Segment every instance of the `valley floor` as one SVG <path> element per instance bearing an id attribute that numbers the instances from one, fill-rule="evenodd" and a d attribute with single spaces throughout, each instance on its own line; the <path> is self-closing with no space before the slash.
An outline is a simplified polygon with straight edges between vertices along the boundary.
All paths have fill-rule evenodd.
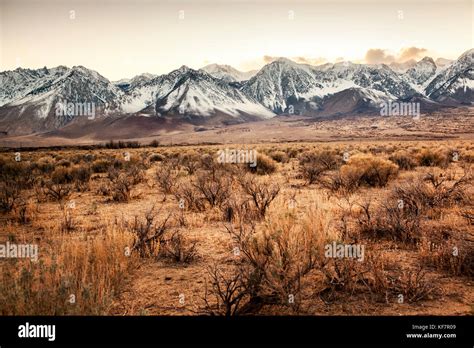
<path id="1" fill-rule="evenodd" d="M 138 141 L 144 145 L 156 140 L 162 145 L 209 144 L 246 144 L 313 141 L 320 142 L 355 141 L 371 140 L 375 141 L 396 140 L 474 139 L 474 107 L 448 109 L 421 116 L 419 120 L 406 116 L 368 116 L 360 115 L 335 118 L 312 118 L 296 116 L 282 116 L 259 122 L 252 122 L 226 126 L 222 125 L 196 126 L 180 122 L 156 120 L 145 117 L 136 117 L 135 121 L 129 117 L 114 122 L 113 126 L 106 123 L 72 125 L 63 130 L 48 133 L 17 136 L 0 136 L 0 147 L 39 147 L 89 145 L 114 140 Z"/>
<path id="2" fill-rule="evenodd" d="M 35 243 L 39 246 L 39 262 L 18 259 L 0 260 L 0 314 L 66 314 L 166 315 L 226 314 L 226 303 L 235 315 L 417 315 L 472 315 L 474 299 L 473 269 L 474 259 L 474 189 L 472 173 L 474 147 L 473 140 L 377 141 L 314 143 L 279 143 L 241 146 L 255 149 L 259 157 L 256 173 L 240 164 L 218 164 L 215 160 L 219 145 L 122 149 L 70 150 L 21 152 L 21 162 L 13 161 L 14 152 L 1 153 L 2 213 L 0 217 L 0 242 Z M 348 258 L 326 258 L 323 248 L 332 241 L 366 247 L 363 262 Z M 237 299 L 232 305 L 225 301 Z"/>

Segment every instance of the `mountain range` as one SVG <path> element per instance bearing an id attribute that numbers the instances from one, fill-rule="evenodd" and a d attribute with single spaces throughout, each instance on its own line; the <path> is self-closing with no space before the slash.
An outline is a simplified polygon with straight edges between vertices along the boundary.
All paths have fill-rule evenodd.
<path id="1" fill-rule="evenodd" d="M 417 62 L 411 61 L 403 65 L 370 65 L 347 62 L 329 63 L 317 66 L 297 63 L 283 57 L 264 66 L 258 71 L 242 72 L 228 65 L 212 64 L 196 70 L 183 66 L 167 74 L 160 75 L 142 74 L 133 78 L 112 82 L 96 72 L 81 66 L 46 68 L 33 70 L 20 68 L 0 73 L 0 131 L 4 134 L 25 134 L 55 131 L 79 120 L 83 115 L 57 113 L 57 104 L 65 101 L 69 103 L 95 103 L 94 119 L 111 121 L 126 117 L 129 123 L 141 117 L 156 119 L 171 119 L 194 124 L 235 123 L 266 119 L 278 116 L 302 115 L 316 117 L 338 116 L 379 112 L 381 101 L 420 102 L 422 113 L 446 106 L 473 105 L 474 99 L 474 49 L 470 49 L 453 61 L 426 57 Z"/>

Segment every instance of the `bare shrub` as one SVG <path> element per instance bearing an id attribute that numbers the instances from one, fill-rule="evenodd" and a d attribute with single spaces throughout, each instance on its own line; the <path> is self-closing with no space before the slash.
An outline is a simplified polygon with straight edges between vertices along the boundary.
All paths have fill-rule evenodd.
<path id="1" fill-rule="evenodd" d="M 365 256 L 364 268 L 358 277 L 361 283 L 369 290 L 372 295 L 374 295 L 376 300 L 388 303 L 390 302 L 389 296 L 391 295 L 393 280 L 389 275 L 390 269 L 394 269 L 393 263 L 390 265 L 389 258 L 385 256 L 378 250 L 373 247 L 371 247 L 372 252 L 367 253 Z"/>
<path id="2" fill-rule="evenodd" d="M 193 184 L 193 185 L 197 190 L 210 205 L 212 207 L 219 207 L 223 205 L 229 197 L 231 188 L 232 180 L 227 176 L 225 172 L 221 171 L 214 171 L 210 172 L 206 171 L 201 171 L 197 173 L 196 179 Z"/>
<path id="3" fill-rule="evenodd" d="M 34 179 L 33 173 L 34 165 L 24 162 L 18 162 L 11 160 L 6 160 L 0 157 L 0 182 L 6 182 L 13 185 L 16 185 L 19 190 L 28 189 L 33 187 Z"/>
<path id="4" fill-rule="evenodd" d="M 151 163 L 157 162 L 161 162 L 165 160 L 165 158 L 162 154 L 158 153 L 155 153 L 151 155 L 150 156 L 148 159 Z"/>
<path id="5" fill-rule="evenodd" d="M 273 151 L 270 153 L 270 157 L 277 162 L 282 163 L 287 163 L 289 160 L 289 158 L 287 154 L 283 151 Z"/>
<path id="6" fill-rule="evenodd" d="M 89 166 L 76 166 L 71 169 L 71 174 L 76 190 L 83 192 L 89 189 L 89 182 L 92 172 Z"/>
<path id="7" fill-rule="evenodd" d="M 463 174 L 456 179 L 456 173 L 452 172 L 430 172 L 422 179 L 431 185 L 431 190 L 427 189 L 425 195 L 423 196 L 428 202 L 430 206 L 449 206 L 455 204 L 462 204 L 470 201 L 469 195 L 467 197 L 466 191 L 472 184 L 474 178 L 470 169 L 471 168 L 463 168 Z"/>
<path id="8" fill-rule="evenodd" d="M 93 162 L 91 168 L 94 173 L 107 173 L 107 172 L 112 165 L 111 161 L 104 159 L 98 159 Z"/>
<path id="9" fill-rule="evenodd" d="M 342 176 L 340 171 L 338 171 L 329 176 L 325 180 L 320 181 L 321 186 L 333 192 L 341 194 L 344 197 L 348 196 L 357 190 L 358 186 L 356 181 L 356 177 L 346 175 Z"/>
<path id="10" fill-rule="evenodd" d="M 45 196 L 49 198 L 50 200 L 55 201 L 60 204 L 60 206 L 64 205 L 64 204 L 69 198 L 72 192 L 72 186 L 68 184 L 59 184 L 52 181 L 47 181 L 43 183 L 43 188 Z"/>
<path id="11" fill-rule="evenodd" d="M 429 149 L 423 149 L 418 156 L 419 165 L 428 167 L 437 166 L 442 168 L 446 168 L 449 164 L 450 160 L 450 156 L 446 151 Z"/>
<path id="12" fill-rule="evenodd" d="M 388 159 L 398 165 L 399 168 L 403 170 L 412 170 L 417 166 L 417 162 L 413 155 L 404 150 L 403 150 L 393 153 Z"/>
<path id="13" fill-rule="evenodd" d="M 427 299 L 428 299 L 437 293 L 437 288 L 433 282 L 426 279 L 426 272 L 422 267 L 412 270 L 403 270 L 396 278 L 395 276 L 392 282 L 392 291 L 394 296 L 403 295 L 403 301 L 412 303 Z"/>
<path id="14" fill-rule="evenodd" d="M 421 248 L 421 256 L 424 263 L 435 268 L 446 272 L 455 276 L 461 276 L 474 277 L 474 243 L 473 234 L 469 232 L 452 230 L 447 225 L 444 229 L 442 225 L 441 228 L 437 228 L 425 234 L 425 238 Z"/>
<path id="15" fill-rule="evenodd" d="M 260 217 L 264 217 L 268 208 L 273 200 L 276 198 L 280 191 L 280 186 L 275 183 L 270 184 L 267 180 L 262 180 L 246 175 L 240 179 L 240 183 L 244 191 L 249 195 L 257 210 L 260 216 Z"/>
<path id="16" fill-rule="evenodd" d="M 473 180 L 472 174 L 470 170 L 464 170 L 462 174 L 458 175 L 453 172 L 439 172 L 433 171 L 426 174 L 411 181 L 395 186 L 391 195 L 393 200 L 398 199 L 405 209 L 409 209 L 414 213 L 421 214 L 435 208 L 443 208 L 455 205 L 461 205 L 470 204 L 470 199 L 468 189 L 471 185 Z"/>
<path id="17" fill-rule="evenodd" d="M 252 225 L 239 223 L 237 228 L 231 225 L 226 227 L 228 232 L 239 246 L 245 264 L 249 266 L 245 271 L 246 276 L 242 276 L 238 279 L 252 279 L 251 283 L 244 282 L 247 287 L 252 283 L 252 288 L 247 288 L 248 300 L 246 307 L 256 309 L 266 305 L 277 305 L 290 306 L 298 310 L 298 301 L 292 303 L 287 301 L 291 294 L 296 299 L 306 285 L 306 276 L 313 270 L 324 266 L 324 245 L 333 238 L 329 229 L 330 218 L 326 211 L 320 210 L 311 210 L 303 221 L 296 222 L 296 216 L 289 214 L 283 217 L 279 216 L 275 219 L 268 219 L 259 231 Z"/>
<path id="18" fill-rule="evenodd" d="M 193 175 L 199 167 L 200 165 L 200 158 L 199 154 L 194 151 L 189 151 L 180 155 L 179 159 L 179 163 L 181 166 L 185 168 L 189 175 Z"/>
<path id="19" fill-rule="evenodd" d="M 208 274 L 211 279 L 211 288 L 209 291 L 206 280 L 204 300 L 205 304 L 204 312 L 213 316 L 233 316 L 242 314 L 242 305 L 248 295 L 248 290 L 249 286 L 246 283 L 242 272 L 233 272 L 233 274 L 228 275 L 216 265 L 208 268 Z M 209 297 L 214 297 L 214 303 L 211 303 Z"/>
<path id="20" fill-rule="evenodd" d="M 221 207 L 223 215 L 223 220 L 229 222 L 233 222 L 235 221 L 248 223 L 257 220 L 261 217 L 258 211 L 251 205 L 251 201 L 247 198 L 242 198 L 235 195 L 228 200 L 225 205 Z"/>
<path id="21" fill-rule="evenodd" d="M 32 200 L 19 199 L 17 203 L 14 205 L 13 212 L 14 218 L 18 223 L 23 224 L 27 224 L 29 223 L 35 218 L 36 214 L 36 208 L 32 201 Z"/>
<path id="22" fill-rule="evenodd" d="M 201 160 L 200 165 L 202 169 L 211 171 L 216 167 L 217 163 L 215 162 L 214 157 L 209 154 L 203 154 L 201 157 L 200 162 Z"/>
<path id="23" fill-rule="evenodd" d="M 410 204 L 405 205 L 401 205 L 398 200 L 388 199 L 377 207 L 371 206 L 370 200 L 359 205 L 361 210 L 357 219 L 360 233 L 371 238 L 380 238 L 398 241 L 406 243 L 416 244 L 420 238 L 420 225 L 421 213 L 416 207 Z"/>
<path id="24" fill-rule="evenodd" d="M 54 161 L 55 160 L 50 157 L 41 157 L 33 164 L 33 168 L 42 173 L 43 174 L 49 174 L 53 172 L 55 168 Z"/>
<path id="25" fill-rule="evenodd" d="M 108 173 L 108 178 L 110 181 L 110 185 L 106 187 L 106 193 L 111 195 L 113 201 L 120 202 L 128 202 L 131 198 L 131 190 L 134 185 L 134 178 L 124 173 L 110 167 Z"/>
<path id="26" fill-rule="evenodd" d="M 14 181 L 0 181 L 0 210 L 3 212 L 10 212 L 15 206 L 15 204 L 20 197 L 20 190 Z"/>
<path id="27" fill-rule="evenodd" d="M 300 155 L 299 161 L 302 174 L 303 178 L 307 181 L 308 184 L 312 184 L 318 181 L 323 174 L 330 170 L 336 169 L 340 166 L 341 162 L 341 158 L 338 157 L 335 152 L 326 150 L 318 152 L 307 152 Z"/>
<path id="28" fill-rule="evenodd" d="M 58 167 L 52 172 L 51 177 L 51 181 L 55 184 L 68 184 L 72 183 L 73 179 L 73 177 L 69 168 L 62 167 Z"/>
<path id="29" fill-rule="evenodd" d="M 386 238 L 416 245 L 422 237 L 422 227 L 421 222 L 428 217 L 432 218 L 434 212 L 440 209 L 456 205 L 469 204 L 469 198 L 466 194 L 466 189 L 472 180 L 469 172 L 465 172 L 460 177 L 456 178 L 445 173 L 437 174 L 429 173 L 423 177 L 395 186 L 386 199 L 376 207 L 369 201 L 359 204 L 361 209 L 358 219 L 360 233 L 377 238 Z"/>
<path id="30" fill-rule="evenodd" d="M 196 241 L 189 241 L 179 230 L 172 233 L 170 237 L 164 241 L 163 246 L 163 251 L 162 256 L 166 258 L 170 259 L 175 262 L 182 263 L 189 263 L 194 260 L 197 255 L 196 245 Z"/>
<path id="31" fill-rule="evenodd" d="M 185 206 L 183 208 L 195 211 L 201 211 L 205 210 L 205 200 L 200 193 L 199 193 L 194 185 L 188 181 L 181 181 L 173 193 L 179 203 L 183 202 Z"/>
<path id="32" fill-rule="evenodd" d="M 171 193 L 176 184 L 177 178 L 178 177 L 177 172 L 177 161 L 173 160 L 167 160 L 163 162 L 159 166 L 156 171 L 156 177 L 157 181 L 163 192 L 167 194 Z"/>
<path id="33" fill-rule="evenodd" d="M 128 168 L 127 169 L 125 173 L 131 180 L 132 185 L 136 185 L 144 181 L 145 177 L 144 171 L 142 167 L 137 165 L 133 165 Z"/>
<path id="34" fill-rule="evenodd" d="M 125 222 L 126 229 L 132 233 L 134 237 L 134 242 L 130 251 L 138 253 L 140 257 L 148 257 L 157 256 L 163 243 L 163 239 L 168 227 L 167 223 L 170 217 L 170 214 L 161 221 L 157 221 L 157 216 L 161 213 L 161 209 L 156 212 L 154 206 L 145 213 L 144 219 L 139 219 L 136 215 L 132 223 L 128 222 Z"/>
<path id="35" fill-rule="evenodd" d="M 375 245 L 368 249 L 373 251 L 365 254 L 365 261 L 362 263 L 355 260 L 346 258 L 338 259 L 333 259 L 322 268 L 328 288 L 320 294 L 329 299 L 333 299 L 338 292 L 347 292 L 352 293 L 366 289 L 377 299 L 389 303 L 395 300 L 412 303 L 432 298 L 437 295 L 438 288 L 431 281 L 426 278 L 427 273 L 420 267 L 413 269 L 402 269 L 387 257 L 382 255 L 379 250 L 373 250 Z"/>
<path id="36" fill-rule="evenodd" d="M 346 291 L 349 292 L 353 292 L 356 288 L 364 271 L 361 263 L 355 259 L 345 258 L 327 258 L 321 268 L 320 268 L 325 277 L 324 281 L 327 287 L 323 291 L 321 295 L 325 296 L 327 292 L 330 298 L 334 296 L 336 292 Z"/>

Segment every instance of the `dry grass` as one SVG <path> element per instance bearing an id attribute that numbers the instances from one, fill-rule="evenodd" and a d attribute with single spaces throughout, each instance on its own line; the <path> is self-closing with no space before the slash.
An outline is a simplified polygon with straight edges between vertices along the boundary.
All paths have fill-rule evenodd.
<path id="1" fill-rule="evenodd" d="M 219 146 L 128 148 L 126 153 L 121 149 L 42 151 L 22 153 L 22 160 L 16 163 L 12 152 L 0 154 L 0 242 L 38 244 L 40 252 L 39 262 L 22 259 L 0 259 L 0 314 L 11 314 L 176 314 L 204 313 L 214 315 L 295 314 L 411 313 L 432 314 L 469 313 L 473 295 L 468 283 L 472 278 L 474 247 L 472 229 L 474 213 L 471 142 L 440 141 L 431 143 L 393 141 L 389 142 L 313 144 L 307 143 L 288 143 L 254 146 L 258 153 L 256 169 L 240 164 L 219 164 L 215 159 Z M 328 258 L 323 249 L 332 242 L 338 245 L 364 246 L 365 254 L 362 261 L 349 257 Z M 176 300 L 181 292 L 189 299 L 184 306 Z M 419 306 L 423 302 L 431 302 L 428 307 Z M 458 296 L 445 297 L 454 291 Z"/>

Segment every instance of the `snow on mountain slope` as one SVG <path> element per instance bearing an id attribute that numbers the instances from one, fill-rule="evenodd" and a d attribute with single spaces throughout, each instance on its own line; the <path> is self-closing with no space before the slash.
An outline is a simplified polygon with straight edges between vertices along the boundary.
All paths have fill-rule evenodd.
<path id="1" fill-rule="evenodd" d="M 461 55 L 458 59 L 447 66 L 429 83 L 425 90 L 425 94 L 432 99 L 441 102 L 458 102 L 472 104 L 474 101 L 474 90 L 473 86 L 474 76 L 474 49 L 470 49 Z"/>
<path id="2" fill-rule="evenodd" d="M 57 104 L 68 103 L 94 105 L 94 109 L 97 115 L 103 116 L 117 110 L 118 105 L 116 101 L 123 92 L 95 71 L 87 69 L 81 66 L 76 66 L 70 69 L 62 67 L 55 68 L 56 74 L 45 74 L 29 84 L 28 92 L 21 93 L 21 97 L 16 98 L 0 108 L 0 120 L 11 123 L 11 129 L 15 128 L 15 122 L 30 122 L 34 125 L 33 129 L 48 129 L 61 127 L 70 122 L 76 117 L 81 115 L 62 113 L 57 114 Z"/>
<path id="3" fill-rule="evenodd" d="M 410 80 L 413 84 L 418 86 L 422 85 L 436 74 L 437 67 L 433 59 L 429 57 L 425 57 L 414 65 L 413 67 L 407 70 L 405 74 Z"/>
<path id="4" fill-rule="evenodd" d="M 8 71 L 0 72 L 0 106 L 1 106 L 21 98 L 33 90 L 44 84 L 55 80 L 64 74 L 67 70 L 67 67 L 62 66 L 50 69 L 44 68 L 35 70 L 18 68 L 12 71 Z"/>
<path id="5" fill-rule="evenodd" d="M 444 105 L 472 104 L 474 100 L 474 50 L 470 49 L 453 62 L 439 61 L 445 65 L 440 67 L 428 56 L 417 62 L 406 62 L 395 69 L 394 65 L 368 65 L 345 62 L 315 66 L 297 63 L 285 58 L 281 58 L 264 66 L 258 73 L 250 77 L 254 72 L 243 73 L 229 66 L 212 64 L 196 71 L 185 66 L 163 75 L 141 74 L 129 80 L 121 80 L 113 83 L 98 73 L 80 66 L 69 68 L 62 66 L 49 69 L 18 69 L 0 73 L 0 130 L 28 132 L 45 131 L 60 128 L 76 119 L 78 115 L 56 115 L 56 106 L 63 101 L 75 103 L 93 103 L 98 117 L 111 117 L 122 114 L 132 114 L 136 116 L 161 117 L 167 116 L 178 119 L 221 120 L 252 120 L 272 117 L 278 114 L 323 115 L 370 112 L 379 106 L 381 101 L 392 100 L 415 101 L 420 100 L 432 110 Z M 403 68 L 404 72 L 397 72 Z"/>
<path id="6" fill-rule="evenodd" d="M 379 95 L 383 95 L 388 99 L 406 98 L 416 93 L 414 88 L 386 65 L 375 66 L 356 64 L 349 62 L 344 62 L 313 67 L 305 64 L 299 64 L 287 59 L 280 59 L 263 67 L 260 72 L 244 84 L 242 90 L 248 95 L 259 101 L 265 106 L 277 113 L 284 112 L 296 101 L 304 100 L 318 103 L 318 100 L 328 95 L 342 91 L 349 88 L 360 88 L 373 90 Z"/>
<path id="7" fill-rule="evenodd" d="M 437 67 L 442 68 L 452 63 L 453 61 L 453 60 L 442 58 L 441 57 L 436 59 L 435 63 Z"/>
<path id="8" fill-rule="evenodd" d="M 397 73 L 402 74 L 406 72 L 407 70 L 411 68 L 417 63 L 416 60 L 412 59 L 409 60 L 401 63 L 397 62 L 393 62 L 389 64 L 389 67 L 394 71 Z"/>
<path id="9" fill-rule="evenodd" d="M 172 114 L 177 115 L 206 116 L 211 116 L 219 112 L 234 117 L 238 117 L 244 114 L 250 114 L 257 117 L 264 118 L 269 118 L 275 115 L 272 112 L 266 109 L 255 100 L 247 96 L 238 89 L 231 86 L 223 80 L 216 78 L 201 70 L 196 71 L 183 66 L 179 71 L 178 75 L 174 76 L 175 80 L 174 86 L 164 95 L 157 95 L 155 106 L 155 110 L 158 115 Z"/>
<path id="10" fill-rule="evenodd" d="M 223 80 L 227 82 L 239 82 L 247 80 L 253 76 L 259 71 L 255 70 L 244 72 L 240 71 L 228 65 L 211 64 L 199 69 L 206 72 L 212 76 Z"/>
<path id="11" fill-rule="evenodd" d="M 332 68 L 326 70 L 324 75 L 320 77 L 325 81 L 329 81 L 334 84 L 338 84 L 338 81 L 350 81 L 355 85 L 362 88 L 369 89 L 380 92 L 386 95 L 387 98 L 395 99 L 396 98 L 405 98 L 415 93 L 414 89 L 396 73 L 385 64 L 377 65 L 370 65 L 356 64 L 349 62 L 335 63 Z"/>
<path id="12" fill-rule="evenodd" d="M 161 97 L 169 93 L 176 83 L 189 68 L 183 66 L 167 74 L 157 76 L 141 84 L 135 86 L 129 90 L 127 92 L 119 101 L 122 112 L 127 113 L 135 113 L 155 103 L 156 99 Z"/>
<path id="13" fill-rule="evenodd" d="M 130 79 L 123 79 L 116 81 L 113 82 L 114 85 L 118 87 L 124 91 L 129 91 L 127 90 L 133 89 L 146 83 L 156 77 L 157 76 L 149 73 L 144 73 L 139 75 L 138 75 Z"/>
<path id="14" fill-rule="evenodd" d="M 264 66 L 256 75 L 246 82 L 242 89 L 244 93 L 258 101 L 266 107 L 271 110 L 278 113 L 284 112 L 289 107 L 287 102 L 290 97 L 298 99 L 317 94 L 317 89 L 323 89 L 324 85 L 319 82 L 312 66 L 303 64 L 298 64 L 288 59 L 281 58 Z"/>

